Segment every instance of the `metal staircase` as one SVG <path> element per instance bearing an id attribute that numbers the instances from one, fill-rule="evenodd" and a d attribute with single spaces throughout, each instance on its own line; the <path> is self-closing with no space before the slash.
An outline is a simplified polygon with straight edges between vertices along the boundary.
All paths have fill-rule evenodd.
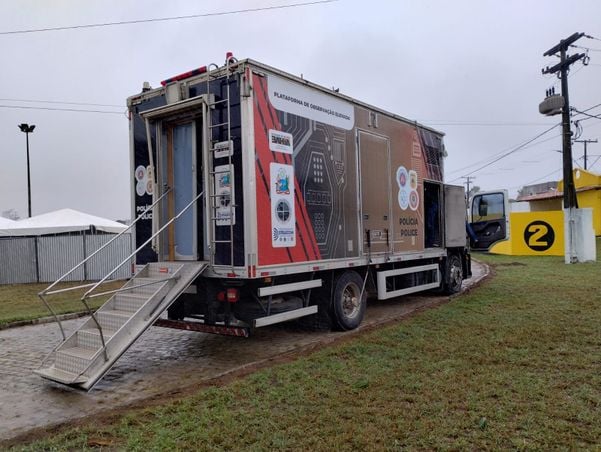
<path id="1" fill-rule="evenodd" d="M 39 294 L 40 298 L 52 314 L 59 326 L 63 340 L 44 360 L 35 372 L 45 378 L 69 385 L 76 385 L 87 390 L 91 389 L 110 369 L 116 361 L 137 339 L 177 298 L 209 264 L 203 261 L 157 262 L 148 264 L 120 289 L 95 293 L 95 290 L 108 280 L 121 266 L 131 264 L 134 256 L 187 211 L 205 192 L 200 193 L 176 215 L 168 221 L 149 238 L 98 282 L 61 289 L 55 289 L 56 285 L 130 229 L 163 199 L 172 190 L 168 188 L 152 205 L 147 207 L 134 221 L 131 225 L 81 262 Z M 80 298 L 91 317 L 76 331 L 70 336 L 66 337 L 62 324 L 45 297 L 50 295 L 67 292 L 85 288 L 90 289 Z M 94 313 L 90 308 L 89 299 L 112 294 L 111 298 Z"/>
<path id="2" fill-rule="evenodd" d="M 76 385 L 88 390 L 106 374 L 117 360 L 135 341 L 177 298 L 206 267 L 207 262 L 159 262 L 148 264 L 120 289 L 77 330 L 54 350 L 42 367 L 35 372 L 45 378 L 69 385 Z"/>

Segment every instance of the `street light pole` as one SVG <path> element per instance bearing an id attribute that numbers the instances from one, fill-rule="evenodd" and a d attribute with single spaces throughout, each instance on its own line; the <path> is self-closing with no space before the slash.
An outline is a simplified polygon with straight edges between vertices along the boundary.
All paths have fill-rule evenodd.
<path id="1" fill-rule="evenodd" d="M 31 125 L 23 123 L 18 126 L 20 130 L 26 134 L 26 141 L 27 163 L 27 178 L 28 200 L 28 217 L 32 217 L 31 202 L 31 195 L 30 172 L 30 165 L 29 146 L 29 142 L 28 135 L 34 131 L 36 125 Z"/>

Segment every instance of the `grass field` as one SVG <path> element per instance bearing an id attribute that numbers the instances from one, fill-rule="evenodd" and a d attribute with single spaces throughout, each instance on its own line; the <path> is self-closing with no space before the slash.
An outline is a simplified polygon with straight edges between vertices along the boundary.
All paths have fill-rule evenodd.
<path id="1" fill-rule="evenodd" d="M 48 287 L 49 283 L 41 284 L 24 284 L 0 285 L 0 326 L 17 321 L 34 319 L 51 315 L 37 295 L 41 291 Z M 60 314 L 83 311 L 85 307 L 79 298 L 84 294 L 84 290 L 74 290 L 69 292 L 48 296 L 47 299 L 57 314 Z M 116 281 L 102 285 L 107 290 L 115 289 L 122 286 L 124 282 Z M 99 297 L 91 300 L 90 305 L 95 308 L 101 305 L 108 297 Z M 55 288 L 60 289 L 80 285 L 85 283 L 75 282 L 77 283 L 61 283 Z"/>
<path id="2" fill-rule="evenodd" d="M 147 450 L 371 450 L 438 449 L 600 449 L 601 443 L 601 293 L 599 286 L 601 263 L 565 265 L 560 257 L 478 256 L 492 266 L 496 276 L 476 289 L 440 307 L 421 313 L 400 323 L 324 349 L 290 363 L 268 368 L 224 386 L 201 389 L 190 397 L 163 406 L 132 411 L 112 423 L 69 428 L 41 442 L 22 447 L 32 450 L 79 449 L 101 444 L 110 449 Z"/>

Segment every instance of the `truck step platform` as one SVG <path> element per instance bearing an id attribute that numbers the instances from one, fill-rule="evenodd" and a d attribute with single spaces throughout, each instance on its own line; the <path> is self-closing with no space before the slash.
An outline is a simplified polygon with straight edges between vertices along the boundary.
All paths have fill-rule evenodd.
<path id="1" fill-rule="evenodd" d="M 79 328 L 53 351 L 42 367 L 36 370 L 37 374 L 47 379 L 89 390 L 105 375 L 119 358 L 138 338 L 178 297 L 207 266 L 207 262 L 160 262 L 148 264 L 118 291 Z"/>

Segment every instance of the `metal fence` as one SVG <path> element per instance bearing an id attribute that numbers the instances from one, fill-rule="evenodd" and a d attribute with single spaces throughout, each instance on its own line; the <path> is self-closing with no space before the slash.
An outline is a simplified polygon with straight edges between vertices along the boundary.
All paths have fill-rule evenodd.
<path id="1" fill-rule="evenodd" d="M 113 238 L 114 234 L 83 234 L 79 235 L 61 235 L 53 236 L 0 238 L 0 284 L 8 284 L 42 282 L 53 282 Z M 131 234 L 124 234 L 66 278 L 65 281 L 99 280 L 125 259 L 132 252 Z M 129 278 L 132 273 L 131 265 L 125 264 L 111 276 L 111 279 L 122 279 Z"/>

